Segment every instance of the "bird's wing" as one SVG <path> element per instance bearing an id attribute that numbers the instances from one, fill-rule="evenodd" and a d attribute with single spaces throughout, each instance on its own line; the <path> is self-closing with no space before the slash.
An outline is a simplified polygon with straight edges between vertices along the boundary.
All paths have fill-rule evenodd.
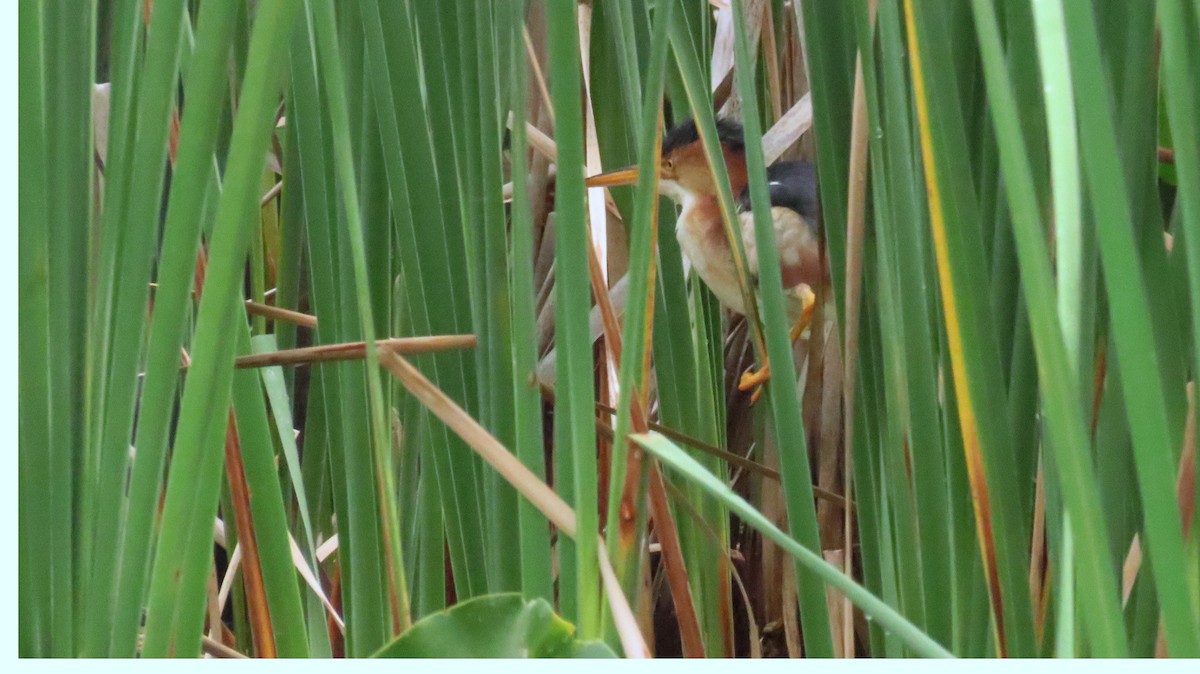
<path id="1" fill-rule="evenodd" d="M 780 206 L 789 208 L 803 217 L 815 226 L 819 227 L 820 213 L 815 169 L 806 161 L 786 161 L 777 163 L 767 168 L 768 189 L 772 206 Z M 749 211 L 751 207 L 748 185 L 739 196 L 737 205 L 739 210 Z"/>
<path id="2" fill-rule="evenodd" d="M 819 207 L 817 202 L 815 177 L 811 165 L 804 162 L 782 162 L 769 167 L 767 173 L 775 242 L 780 260 L 784 287 L 789 288 L 805 283 L 815 288 L 822 276 L 821 251 L 821 238 L 819 232 Z M 740 197 L 738 202 L 741 231 L 751 273 L 758 276 L 758 258 L 748 188 Z"/>

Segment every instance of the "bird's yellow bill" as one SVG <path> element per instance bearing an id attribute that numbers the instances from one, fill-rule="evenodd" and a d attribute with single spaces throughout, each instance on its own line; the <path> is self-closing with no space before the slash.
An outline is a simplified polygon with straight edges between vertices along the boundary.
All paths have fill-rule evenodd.
<path id="1" fill-rule="evenodd" d="M 587 187 L 608 187 L 635 184 L 638 178 L 638 171 L 637 167 L 628 167 L 603 173 L 587 178 L 585 183 Z"/>

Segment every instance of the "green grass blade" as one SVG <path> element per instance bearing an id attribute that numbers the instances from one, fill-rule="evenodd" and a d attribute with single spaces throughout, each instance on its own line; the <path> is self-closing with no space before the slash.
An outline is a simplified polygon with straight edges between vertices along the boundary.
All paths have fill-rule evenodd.
<path id="1" fill-rule="evenodd" d="M 379 543 L 377 489 L 360 487 L 374 482 L 369 463 L 346 454 L 370 444 L 363 369 L 357 364 L 348 363 L 316 369 L 310 397 L 310 413 L 316 409 L 326 435 L 317 439 L 328 458 L 328 474 L 339 539 L 339 567 L 342 586 L 343 614 L 347 622 L 346 651 L 351 656 L 368 654 L 386 639 L 384 599 L 387 585 Z M 303 28 L 295 33 L 291 51 L 291 93 L 288 103 L 288 123 L 295 126 L 299 148 L 298 176 L 305 202 L 311 304 L 320 318 L 314 340 L 319 343 L 350 341 L 357 320 L 356 302 L 343 300 L 343 289 L 351 286 L 350 274 L 344 272 L 336 206 L 333 200 L 334 178 L 329 122 L 321 103 L 313 30 L 306 12 Z M 308 462 L 309 474 L 325 475 L 316 462 Z"/>
<path id="2" fill-rule="evenodd" d="M 1117 658 L 1125 653 L 1118 603 L 1113 561 L 1107 553 L 1108 544 L 1094 471 L 1090 463 L 1081 395 L 1075 383 L 1080 380 L 1070 357 L 1056 313 L 1063 303 L 1056 302 L 1048 252 L 1039 213 L 1032 175 L 1026 161 L 1025 144 L 1018 125 L 1017 108 L 1008 74 L 1001 60 L 1002 53 L 994 8 L 988 0 L 976 0 L 974 6 L 992 111 L 1014 227 L 1024 291 L 1035 343 L 1049 444 L 1072 521 L 1077 523 L 1073 538 L 1078 540 L 1080 551 L 1080 574 L 1089 591 L 1081 596 L 1095 654 Z M 1056 189 L 1069 189 L 1069 185 L 1056 184 Z M 1060 267 L 1059 274 L 1072 271 Z"/>
<path id="3" fill-rule="evenodd" d="M 767 352 L 773 370 L 777 373 L 767 385 L 767 397 L 771 407 L 773 427 L 780 457 L 782 484 L 787 501 L 789 528 L 795 538 L 814 551 L 821 548 L 799 395 L 794 377 L 795 365 L 792 352 L 779 256 L 775 241 L 762 145 L 751 58 L 743 13 L 735 10 L 736 84 L 745 113 L 743 120 L 750 195 L 754 216 L 756 248 L 759 262 L 758 277 Z M 806 655 L 813 657 L 830 657 L 833 652 L 828 610 L 822 586 L 815 582 L 814 573 L 806 566 L 797 566 L 797 581 Z"/>
<path id="4" fill-rule="evenodd" d="M 475 68 L 467 67 L 467 73 L 476 75 L 473 96 L 479 97 L 475 128 L 466 131 L 477 131 L 479 150 L 475 157 L 479 173 L 478 200 L 467 210 L 475 221 L 473 228 L 481 229 L 480 268 L 484 291 L 477 299 L 483 302 L 484 323 L 475 329 L 481 338 L 477 354 L 480 364 L 480 417 L 485 425 L 505 446 L 512 446 L 515 434 L 514 423 L 512 343 L 512 297 L 508 276 L 509 247 L 502 189 L 503 160 L 500 144 L 502 123 L 501 108 L 503 93 L 498 82 L 498 67 L 508 56 L 499 50 L 493 26 L 511 3 L 507 1 L 477 0 L 474 13 L 475 37 L 473 43 L 478 49 Z M 485 483 L 490 593 L 520 590 L 520 552 L 511 552 L 512 541 L 519 536 L 517 522 L 510 514 L 518 508 L 517 492 L 493 471 L 481 473 Z"/>
<path id="5" fill-rule="evenodd" d="M 92 502 L 82 505 L 94 522 L 92 538 L 96 545 L 89 555 L 91 580 L 85 605 L 87 614 L 80 654 L 87 656 L 107 655 L 114 622 L 111 617 L 119 563 L 117 541 L 123 500 L 123 481 L 129 459 L 129 442 L 134 426 L 135 402 L 143 341 L 132 336 L 144 334 L 154 249 L 158 242 L 158 228 L 170 121 L 178 75 L 184 7 L 182 0 L 172 0 L 155 4 L 146 41 L 145 65 L 140 69 L 136 103 L 137 135 L 129 159 L 131 184 L 139 187 L 109 204 L 124 204 L 125 211 L 118 216 L 123 226 L 103 234 L 122 238 L 112 268 L 101 271 L 113 276 L 114 297 L 110 321 L 124 335 L 113 340 L 109 351 L 103 355 L 108 361 L 101 395 L 103 415 L 98 424 L 99 432 L 93 441 L 97 472 Z"/>
<path id="6" fill-rule="evenodd" d="M 547 7 L 553 102 L 557 126 L 558 169 L 556 187 L 556 313 L 555 340 L 558 353 L 557 410 L 555 427 L 557 452 L 571 453 L 571 476 L 558 473 L 558 482 L 573 481 L 572 490 L 564 499 L 575 506 L 578 518 L 574 548 L 576 577 L 563 582 L 574 583 L 578 607 L 574 618 L 585 641 L 600 638 L 600 584 L 597 558 L 598 514 L 592 505 L 598 501 L 591 341 L 587 331 L 590 288 L 587 266 L 579 263 L 588 256 L 584 185 L 583 120 L 578 98 L 581 87 L 579 36 L 574 3 L 554 2 Z"/>
<path id="7" fill-rule="evenodd" d="M 435 155 L 429 118 L 415 101 L 423 101 L 422 73 L 419 68 L 417 34 L 406 9 L 399 3 L 362 0 L 370 84 L 379 120 L 406 299 L 413 334 L 459 334 L 470 332 L 470 309 L 466 249 L 462 233 L 446 215 L 454 211 L 443 198 L 441 156 Z M 443 501 L 444 520 L 458 598 L 465 598 L 486 592 L 487 576 L 478 461 L 465 445 L 450 436 L 441 424 L 431 425 L 433 443 L 441 449 L 432 453 Z M 457 400 L 472 401 L 477 399 L 473 354 L 450 353 L 433 356 L 433 380 Z M 454 3 L 438 3 L 438 7 L 454 9 Z M 383 26 L 395 27 L 384 35 Z"/>
<path id="8" fill-rule="evenodd" d="M 878 286 L 878 306 L 883 333 L 904 335 L 904 340 L 883 340 L 881 357 L 884 382 L 885 407 L 892 411 L 879 420 L 884 475 L 896 486 L 883 492 L 869 489 L 857 493 L 856 502 L 887 492 L 896 502 L 885 507 L 898 516 L 894 519 L 896 554 L 902 556 L 904 568 L 920 569 L 922 573 L 906 573 L 897 578 L 901 605 L 907 615 L 935 637 L 950 642 L 949 611 L 928 611 L 928 606 L 945 596 L 953 557 L 946 554 L 947 540 L 944 461 L 937 420 L 936 397 L 928 317 L 929 306 L 920 285 L 929 273 L 921 264 L 920 243 L 919 219 L 912 199 L 911 172 L 897 170 L 895 137 L 909 133 L 907 110 L 897 114 L 895 101 L 887 119 L 881 114 L 875 68 L 863 66 L 863 80 L 869 123 L 883 133 L 883 143 L 869 143 L 870 161 L 877 177 L 873 184 Z M 863 64 L 875 63 L 874 37 L 867 5 L 858 5 L 854 20 Z M 905 433 L 911 434 L 911 460 L 920 467 L 911 472 L 912 488 L 903 451 Z M 872 354 L 859 347 L 859 359 L 870 367 Z M 892 42 L 880 41 L 895 50 L 898 38 L 890 34 Z M 887 29 L 895 30 L 894 4 Z M 908 226 L 912 233 L 900 234 L 897 230 Z M 912 220 L 903 226 L 898 222 L 908 218 Z"/>
<path id="9" fill-rule="evenodd" d="M 347 623 L 345 652 L 353 657 L 367 655 L 390 634 L 386 607 L 389 597 L 389 575 L 385 569 L 379 497 L 381 493 L 373 466 L 370 409 L 368 405 L 365 367 L 360 363 L 345 363 L 320 370 L 320 390 L 324 399 L 323 419 L 326 423 L 330 478 L 338 535 L 343 608 Z M 360 335 L 361 320 L 346 226 L 336 198 L 337 173 L 332 125 L 325 100 L 321 53 L 330 50 L 318 47 L 313 16 L 306 12 L 304 29 L 296 33 L 292 48 L 293 88 L 289 118 L 295 122 L 300 143 L 301 176 L 306 203 L 312 303 L 319 318 L 316 341 L 329 343 L 349 341 Z"/>
<path id="10" fill-rule="evenodd" d="M 213 423 L 229 405 L 233 350 L 227 335 L 237 298 L 242 266 L 252 232 L 249 226 L 258 201 L 257 182 L 273 121 L 281 66 L 297 5 L 276 0 L 261 3 L 250 46 L 246 78 L 240 102 L 226 174 L 227 186 L 220 203 L 192 354 L 193 360 L 184 394 L 174 457 L 167 487 L 157 558 L 151 580 L 146 636 L 143 652 L 146 656 L 194 656 L 199 654 L 205 579 L 211 560 L 210 535 L 220 481 L 221 458 L 219 448 L 224 429 Z"/>
<path id="11" fill-rule="evenodd" d="M 882 333 L 903 336 L 903 340 L 859 341 L 859 386 L 867 389 L 866 379 L 883 376 L 885 403 L 868 405 L 866 421 L 878 429 L 855 443 L 855 492 L 864 556 L 894 552 L 879 542 L 885 520 L 875 520 L 887 511 L 904 519 L 894 519 L 896 553 L 903 552 L 917 573 L 908 572 L 888 583 L 905 589 L 905 605 L 916 620 L 922 602 L 927 610 L 949 597 L 952 605 L 959 600 L 951 585 L 962 564 L 978 564 L 976 553 L 964 557 L 953 554 L 950 539 L 951 499 L 947 485 L 947 447 L 942 435 L 943 409 L 939 403 L 936 324 L 941 320 L 929 289 L 937 286 L 929 253 L 929 229 L 919 198 L 919 172 L 914 170 L 913 129 L 900 18 L 896 2 L 882 2 L 878 8 L 878 52 L 866 4 L 855 5 L 855 29 L 865 66 L 863 72 L 869 124 L 869 143 L 876 263 L 866 258 L 864 273 L 877 277 L 877 288 L 866 293 L 864 311 L 878 314 Z M 952 643 L 955 611 L 925 610 L 921 623 L 935 639 Z M 881 592 L 880 559 L 864 565 L 864 581 Z M 910 480 L 901 449 L 907 445 L 912 468 Z M 874 484 L 885 475 L 895 484 L 888 490 Z M 893 504 L 871 503 L 886 494 L 897 501 Z M 873 469 L 887 466 L 887 472 L 874 477 Z M 829 179 L 822 175 L 822 189 Z M 860 451 L 871 455 L 860 459 Z"/>
<path id="12" fill-rule="evenodd" d="M 87 304 L 94 216 L 91 103 L 95 12 L 95 2 L 67 7 L 61 3 L 46 2 L 42 11 L 43 30 L 40 43 L 45 67 L 43 83 L 45 138 L 48 273 L 49 281 L 48 333 L 56 347 L 49 363 L 50 413 L 47 479 L 42 485 L 48 492 L 45 538 L 50 586 L 50 655 L 65 656 L 79 652 L 81 607 L 90 584 L 90 513 L 88 507 L 96 477 L 95 457 L 85 449 L 89 439 L 86 426 L 87 362 Z"/>
<path id="13" fill-rule="evenodd" d="M 728 177 L 728 172 L 718 137 L 711 98 L 687 23 L 686 12 L 682 11 L 675 16 L 670 29 L 672 52 L 682 80 L 690 111 L 694 119 L 699 137 L 717 185 L 717 200 L 721 211 L 727 238 L 730 242 L 745 306 L 747 310 L 746 319 L 749 323 L 759 352 L 763 351 L 761 328 L 758 323 L 758 312 L 747 269 L 744 245 L 741 236 L 736 234 L 733 223 L 737 222 L 734 206 L 734 198 Z"/>
<path id="14" fill-rule="evenodd" d="M 375 328 L 369 291 L 360 208 L 351 151 L 344 76 L 334 27 L 336 23 L 331 2 L 325 1 L 316 3 L 313 21 L 316 26 L 318 60 L 323 78 L 326 82 L 327 102 L 330 108 L 338 182 L 343 197 L 355 285 L 355 296 L 361 320 L 362 334 L 366 344 L 366 371 L 374 465 L 373 470 L 377 477 L 376 487 L 382 504 L 379 525 L 382 529 L 391 581 L 400 622 L 395 629 L 402 630 L 409 625 L 409 602 L 405 579 L 398 518 L 395 507 L 390 435 L 375 343 Z M 366 470 L 370 470 L 371 458 L 355 457 L 358 461 L 365 458 Z M 348 448 L 347 458 L 354 456 L 354 448 Z M 361 648 L 365 650 L 370 647 L 362 643 Z"/>
<path id="15" fill-rule="evenodd" d="M 511 349 L 514 410 L 514 448 L 516 456 L 540 480 L 545 481 L 544 435 L 541 415 L 542 401 L 536 378 L 536 300 L 534 282 L 534 237 L 529 195 L 523 180 L 518 178 L 514 184 L 511 214 L 511 254 L 509 258 L 509 278 L 512 300 L 512 330 Z M 518 502 L 518 534 L 520 543 L 521 587 L 525 599 L 541 598 L 553 602 L 553 578 L 549 532 L 544 519 L 532 504 L 523 499 Z M 525 1 L 519 0 L 512 9 L 510 52 L 512 129 L 511 172 L 516 178 L 528 174 L 526 119 L 527 66 L 523 40 Z"/>
<path id="16" fill-rule="evenodd" d="M 638 75 L 639 71 L 638 48 L 636 37 L 637 29 L 634 24 L 634 12 L 631 0 L 608 3 L 598 8 L 602 11 L 615 45 L 615 52 L 625 118 L 631 125 L 639 118 L 638 113 L 642 104 L 642 82 Z M 663 3 L 659 8 L 665 10 L 670 3 Z M 639 134 L 638 139 L 645 137 Z M 639 133 L 641 128 L 634 131 Z M 659 44 L 652 41 L 652 45 Z"/>
<path id="17" fill-rule="evenodd" d="M 18 328 L 21 336 L 18 346 L 19 431 L 18 554 L 19 575 L 18 608 L 23 617 L 18 628 L 18 653 L 20 657 L 44 657 L 51 654 L 54 605 L 51 568 L 52 506 L 50 500 L 50 473 L 52 406 L 50 383 L 50 315 L 48 166 L 47 147 L 50 120 L 46 120 L 45 29 L 43 2 L 26 1 L 18 5 L 18 27 L 24 37 L 19 42 L 19 164 L 23 195 L 19 202 L 18 255 L 18 286 L 21 298 L 18 307 Z"/>
<path id="18" fill-rule="evenodd" d="M 1167 111 L 1175 161 L 1174 167 L 1178 178 L 1177 207 L 1187 262 L 1193 338 L 1200 333 L 1200 124 L 1194 112 L 1200 107 L 1200 88 L 1196 87 L 1195 74 L 1200 64 L 1200 41 L 1196 36 L 1200 26 L 1200 6 L 1190 9 L 1184 0 L 1161 0 L 1158 4 L 1163 46 L 1162 63 Z M 1200 372 L 1200 350 L 1193 345 L 1193 372 Z"/>
<path id="19" fill-rule="evenodd" d="M 628 293 L 624 313 L 619 389 L 620 397 L 614 429 L 606 526 L 606 546 L 615 571 L 627 593 L 633 588 L 637 562 L 640 557 L 634 549 L 622 549 L 620 532 L 623 526 L 620 511 L 626 480 L 632 407 L 643 394 L 645 349 L 649 347 L 648 333 L 655 279 L 655 255 L 658 225 L 657 220 L 659 199 L 657 188 L 661 139 L 659 133 L 660 97 L 665 81 L 668 42 L 666 33 L 674 8 L 674 3 L 663 3 L 654 21 L 653 30 L 654 37 L 645 88 L 651 95 L 638 102 L 640 112 L 637 137 L 641 139 L 638 156 L 638 184 L 636 188 L 633 218 L 630 225 Z"/>
<path id="20" fill-rule="evenodd" d="M 282 186 L 279 198 L 280 224 L 280 252 L 276 275 L 276 305 L 299 311 L 302 285 L 301 272 L 303 264 L 305 242 L 303 196 L 296 181 Z M 283 154 L 281 158 L 284 174 L 295 180 L 299 169 L 299 154 L 294 125 L 288 124 L 283 131 Z M 285 321 L 275 324 L 274 332 L 278 348 L 284 349 L 296 347 L 297 327 Z M 294 393 L 295 378 L 293 370 L 287 370 L 284 375 L 289 395 Z M 285 95 L 285 110 L 288 102 Z"/>
<path id="21" fill-rule="evenodd" d="M 961 431 L 977 522 L 977 532 L 987 574 L 998 649 L 1011 656 L 1031 656 L 1034 652 L 1033 625 L 1028 584 L 1029 556 L 1029 527 L 1020 500 L 1001 495 L 1020 492 L 1022 482 L 1012 458 L 1014 451 L 1007 426 L 1005 379 L 1000 369 L 1000 349 L 995 328 L 979 227 L 978 206 L 969 155 L 963 152 L 968 137 L 961 106 L 962 94 L 955 68 L 962 64 L 953 56 L 951 34 L 942 27 L 947 18 L 932 6 L 905 1 L 909 48 L 933 234 Z"/>
<path id="22" fill-rule="evenodd" d="M 1063 523 L 1063 540 L 1062 565 L 1059 580 L 1058 614 L 1055 626 L 1055 656 L 1061 658 L 1075 658 L 1075 633 L 1074 628 L 1075 596 L 1075 561 L 1069 516 L 1064 514 Z"/>
<path id="23" fill-rule="evenodd" d="M 847 218 L 850 132 L 855 68 L 855 49 L 854 26 L 850 3 L 824 3 L 804 2 L 795 14 L 798 30 L 804 30 L 807 48 L 805 54 L 808 72 L 812 81 L 813 127 L 816 138 L 816 154 L 822 216 L 826 229 L 830 274 L 839 316 L 845 316 L 844 300 L 846 245 L 845 223 Z M 893 0 L 885 0 L 879 3 L 881 10 Z"/>
<path id="24" fill-rule="evenodd" d="M 419 516 L 421 520 L 418 546 L 420 555 L 418 573 L 417 598 L 420 607 L 418 615 L 424 616 L 444 608 L 446 604 L 445 543 L 443 523 L 442 498 L 438 476 L 428 468 L 420 472 Z M 427 467 L 434 462 L 430 454 L 437 450 L 432 442 L 424 442 L 423 447 L 424 454 L 421 458 Z M 428 430 L 423 430 L 426 436 L 430 435 Z M 549 537 L 547 533 L 547 550 L 549 546 Z M 429 424 L 427 420 L 424 425 L 427 429 Z"/>
<path id="25" fill-rule="evenodd" d="M 1161 357 L 1156 341 L 1142 260 L 1138 256 L 1131 219 L 1133 212 L 1113 122 L 1110 96 L 1088 92 L 1106 92 L 1095 18 L 1090 3 L 1069 3 L 1065 5 L 1072 69 L 1075 79 L 1081 135 L 1090 139 L 1081 149 L 1104 270 L 1104 279 L 1112 314 L 1112 332 L 1121 366 L 1121 380 L 1133 441 L 1133 450 L 1142 500 L 1145 539 L 1156 581 L 1170 655 L 1184 657 L 1200 654 L 1200 629 L 1197 625 L 1196 608 L 1188 595 L 1172 589 L 1172 585 L 1185 576 L 1181 518 L 1174 495 L 1175 449 L 1161 375 Z"/>
<path id="26" fill-rule="evenodd" d="M 1081 368 L 1080 351 L 1082 344 L 1082 291 L 1083 277 L 1082 222 L 1079 167 L 1076 124 L 1062 8 L 1061 2 L 1039 0 L 1031 4 L 1037 27 L 1037 42 L 1043 81 L 1053 94 L 1045 96 L 1046 114 L 1050 149 L 1054 210 L 1057 275 L 1058 312 L 1071 368 L 1078 377 Z"/>
<path id="27" fill-rule="evenodd" d="M 232 40 L 234 8 L 218 2 L 199 16 L 196 52 L 192 55 L 184 92 L 189 104 L 183 112 L 177 158 L 163 231 L 153 317 L 151 321 L 145 364 L 146 372 L 139 409 L 127 510 L 124 514 L 120 574 L 113 617 L 111 654 L 130 657 L 136 654 L 138 629 L 153 551 L 152 545 L 155 505 L 160 494 L 171 420 L 179 381 L 179 362 L 192 301 L 193 274 L 208 197 L 216 196 L 218 186 L 213 178 L 213 156 L 227 79 L 225 59 Z"/>
<path id="28" fill-rule="evenodd" d="M 114 339 L 112 316 L 116 302 L 117 263 L 123 239 L 118 226 L 126 212 L 126 203 L 131 192 L 129 184 L 132 163 L 129 159 L 135 141 L 137 76 L 144 29 L 141 8 L 135 0 L 120 0 L 111 9 L 109 56 L 109 97 L 106 151 L 103 178 L 104 207 L 99 219 L 101 232 L 109 233 L 101 238 L 95 266 L 101 272 L 89 295 L 89 340 L 87 345 L 88 373 L 90 378 L 86 414 L 88 447 L 97 442 L 105 419 L 105 399 L 110 350 Z M 84 510 L 84 550 L 90 550 L 92 530 L 89 511 Z M 90 474 L 97 469 L 95 452 L 87 452 L 83 472 Z M 94 478 L 84 480 L 84 503 L 91 502 L 90 490 L 95 484 Z"/>

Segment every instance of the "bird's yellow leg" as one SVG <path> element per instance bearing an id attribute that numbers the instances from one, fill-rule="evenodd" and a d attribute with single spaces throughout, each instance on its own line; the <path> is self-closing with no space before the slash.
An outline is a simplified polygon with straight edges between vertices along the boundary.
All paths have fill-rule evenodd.
<path id="1" fill-rule="evenodd" d="M 816 299 L 814 293 L 807 285 L 802 285 L 799 291 L 801 295 L 803 307 L 800 315 L 790 330 L 790 340 L 792 344 L 796 342 L 810 323 L 815 309 Z M 769 359 L 765 359 L 764 365 L 757 370 L 750 368 L 742 376 L 739 381 L 739 390 L 744 391 L 754 389 L 751 398 L 751 404 L 756 403 L 762 394 L 762 387 L 770 378 L 770 364 Z"/>

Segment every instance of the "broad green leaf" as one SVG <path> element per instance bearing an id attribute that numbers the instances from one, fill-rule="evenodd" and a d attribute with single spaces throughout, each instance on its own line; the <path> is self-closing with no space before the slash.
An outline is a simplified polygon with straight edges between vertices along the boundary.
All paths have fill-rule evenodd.
<path id="1" fill-rule="evenodd" d="M 603 643 L 578 641 L 575 636 L 575 627 L 554 613 L 549 604 L 543 599 L 527 601 L 518 593 L 506 593 L 477 597 L 420 620 L 407 631 L 376 653 L 374 657 L 395 658 L 593 658 L 616 657 Z"/>

